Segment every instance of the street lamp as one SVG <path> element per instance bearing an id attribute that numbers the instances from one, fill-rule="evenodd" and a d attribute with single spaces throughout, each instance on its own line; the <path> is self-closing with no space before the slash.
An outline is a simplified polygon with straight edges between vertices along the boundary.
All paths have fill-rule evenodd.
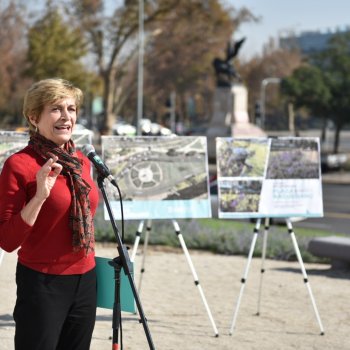
<path id="1" fill-rule="evenodd" d="M 262 80 L 261 85 L 261 98 L 260 96 L 261 104 L 261 125 L 262 129 L 265 129 L 265 106 L 266 92 L 265 94 L 266 87 L 268 84 L 273 83 L 277 84 L 280 83 L 281 79 L 280 78 L 270 77 Z"/>
<path id="2" fill-rule="evenodd" d="M 137 120 L 136 125 L 137 135 L 141 135 L 141 119 L 143 116 L 143 72 L 144 50 L 144 0 L 139 0 L 139 44 L 138 67 L 138 82 L 137 105 Z"/>
<path id="3" fill-rule="evenodd" d="M 143 117 L 143 101 L 144 79 L 144 54 L 145 42 L 144 19 L 144 0 L 139 0 L 139 19 L 138 26 L 139 24 L 138 43 L 138 73 L 137 96 L 137 110 L 136 131 L 136 135 L 141 135 L 142 132 L 141 127 L 141 120 Z M 159 35 L 163 32 L 159 27 L 150 34 L 154 37 Z"/>

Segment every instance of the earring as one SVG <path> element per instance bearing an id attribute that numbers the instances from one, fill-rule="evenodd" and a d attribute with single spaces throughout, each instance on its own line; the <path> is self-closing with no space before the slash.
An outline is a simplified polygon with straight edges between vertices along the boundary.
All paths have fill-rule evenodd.
<path id="1" fill-rule="evenodd" d="M 38 131 L 38 128 L 36 124 L 35 126 L 35 133 L 39 132 Z"/>

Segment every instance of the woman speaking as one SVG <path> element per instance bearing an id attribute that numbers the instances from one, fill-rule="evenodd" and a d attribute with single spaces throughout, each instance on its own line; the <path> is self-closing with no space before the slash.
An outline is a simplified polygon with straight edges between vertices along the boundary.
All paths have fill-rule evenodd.
<path id="1" fill-rule="evenodd" d="M 28 145 L 20 151 L 10 156 L 5 162 L 0 177 L 0 247 L 8 252 L 18 251 L 18 260 L 16 273 L 17 297 L 13 315 L 16 324 L 15 335 L 15 349 L 58 350 L 89 350 L 96 314 L 96 281 L 94 251 L 94 232 L 93 219 L 98 203 L 98 192 L 90 175 L 90 162 L 81 152 L 77 151 L 71 137 L 83 96 L 82 91 L 66 80 L 55 78 L 42 80 L 32 85 L 27 92 L 24 100 L 23 113 L 29 124 L 30 138 Z"/>

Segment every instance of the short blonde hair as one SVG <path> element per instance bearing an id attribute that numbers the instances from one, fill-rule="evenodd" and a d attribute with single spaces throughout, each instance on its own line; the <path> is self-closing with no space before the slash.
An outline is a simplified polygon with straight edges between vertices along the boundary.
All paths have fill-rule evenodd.
<path id="1" fill-rule="evenodd" d="M 41 80 L 33 84 L 27 91 L 24 98 L 23 109 L 23 114 L 29 125 L 30 132 L 35 131 L 35 126 L 31 122 L 29 117 L 34 117 L 36 121 L 39 121 L 41 113 L 46 105 L 55 103 L 60 100 L 68 97 L 75 99 L 77 114 L 83 102 L 83 91 L 68 81 L 60 78 L 50 78 Z"/>

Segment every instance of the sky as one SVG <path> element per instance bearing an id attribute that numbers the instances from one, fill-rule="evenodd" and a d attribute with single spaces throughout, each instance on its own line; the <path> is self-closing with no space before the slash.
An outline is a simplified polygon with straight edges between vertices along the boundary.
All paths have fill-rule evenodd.
<path id="1" fill-rule="evenodd" d="M 239 30 L 234 35 L 235 41 L 246 36 L 246 40 L 239 53 L 239 58 L 248 59 L 257 54 L 261 54 L 263 45 L 267 43 L 271 37 L 276 39 L 291 32 L 298 34 L 304 31 L 322 31 L 320 32 L 334 31 L 345 28 L 350 25 L 350 0 L 283 0 L 224 0 L 227 4 L 238 9 L 244 7 L 248 8 L 253 14 L 261 18 L 260 23 L 248 23 L 241 26 Z"/>
<path id="2" fill-rule="evenodd" d="M 332 31 L 350 26 L 350 0 L 249 0 L 220 0 L 224 3 L 237 9 L 244 7 L 248 8 L 254 15 L 261 18 L 260 23 L 248 23 L 242 25 L 234 36 L 235 41 L 246 36 L 246 40 L 239 52 L 239 58 L 248 59 L 257 54 L 261 54 L 263 45 L 268 43 L 270 37 L 276 39 L 279 37 L 291 33 L 299 34 L 304 31 L 315 31 L 319 30 L 323 32 Z M 121 0 L 107 0 L 107 7 L 118 5 L 124 1 Z M 44 0 L 27 0 L 31 6 L 39 6 L 43 4 Z"/>

